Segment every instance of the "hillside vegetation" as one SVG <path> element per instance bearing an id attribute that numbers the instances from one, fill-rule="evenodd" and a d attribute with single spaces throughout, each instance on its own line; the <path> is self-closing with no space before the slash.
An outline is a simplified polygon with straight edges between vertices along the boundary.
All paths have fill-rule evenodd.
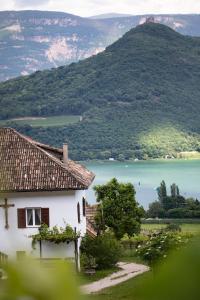
<path id="1" fill-rule="evenodd" d="M 139 26 L 125 34 L 122 38 L 107 48 L 104 52 L 78 63 L 48 71 L 39 71 L 27 77 L 22 77 L 0 84 L 0 103 L 1 107 L 0 116 L 3 119 L 25 116 L 82 115 L 84 119 L 76 124 L 53 128 L 33 128 L 29 126 L 16 126 L 22 131 L 47 143 L 60 145 L 64 140 L 69 142 L 73 158 L 77 159 L 118 157 L 123 158 L 143 158 L 164 156 L 168 154 L 175 156 L 177 152 L 185 151 L 200 150 L 200 144 L 199 136 L 200 130 L 199 116 L 200 110 L 200 88 L 199 84 L 200 68 L 200 38 L 194 38 L 182 35 L 163 25 L 151 23 Z"/>
<path id="2" fill-rule="evenodd" d="M 30 74 L 38 70 L 42 70 L 67 64 L 81 60 L 103 51 L 109 45 L 117 40 L 130 29 L 145 22 L 147 15 L 139 16 L 130 16 L 114 14 L 109 14 L 92 18 L 84 18 L 74 15 L 66 13 L 51 11 L 42 11 L 28 10 L 26 11 L 0 11 L 0 64 L 1 68 L 0 77 L 0 81 L 4 81 L 17 76 Z M 187 15 L 154 15 L 155 21 L 166 25 L 183 34 L 194 36 L 200 36 L 200 30 L 199 25 L 200 19 L 200 15 L 185 14 Z"/>

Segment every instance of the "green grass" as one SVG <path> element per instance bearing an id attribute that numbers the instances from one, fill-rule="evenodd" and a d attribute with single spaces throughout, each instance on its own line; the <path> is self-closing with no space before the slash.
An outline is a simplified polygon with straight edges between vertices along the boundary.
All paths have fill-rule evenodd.
<path id="1" fill-rule="evenodd" d="M 28 118 L 16 119 L 4 120 L 0 121 L 0 125 L 5 125 L 11 122 L 13 122 L 17 124 L 18 125 L 22 125 L 27 124 L 33 127 L 51 127 L 62 126 L 70 124 L 76 123 L 80 120 L 80 116 L 70 115 L 67 116 L 65 115 L 61 116 L 46 117 L 36 118 L 32 117 Z"/>
<path id="2" fill-rule="evenodd" d="M 200 233 L 200 224 L 182 224 L 181 227 L 183 232 L 192 233 Z"/>
<path id="3" fill-rule="evenodd" d="M 123 248 L 123 252 L 121 257 L 120 260 L 120 261 L 130 263 L 134 262 L 132 263 L 145 264 L 146 266 L 146 262 L 142 260 L 139 256 L 136 255 L 136 250 L 135 248 L 129 249 L 131 248 Z"/>
<path id="4" fill-rule="evenodd" d="M 83 272 L 79 274 L 79 278 L 82 284 L 85 284 L 93 282 L 101 279 L 110 275 L 115 272 L 119 271 L 121 269 L 118 267 L 114 267 L 109 269 L 103 270 L 97 270 L 95 274 L 93 275 L 87 275 L 83 273 Z"/>
<path id="5" fill-rule="evenodd" d="M 119 285 L 106 289 L 102 291 L 97 294 L 88 296 L 88 300 L 133 300 L 133 299 L 136 300 L 138 299 L 136 292 L 136 288 L 141 284 L 141 279 L 145 278 L 147 275 L 148 274 L 144 274 L 137 277 L 124 282 Z"/>
<path id="6" fill-rule="evenodd" d="M 108 288 L 103 290 L 98 293 L 91 295 L 90 295 L 86 298 L 89 300 L 139 300 L 138 292 L 137 291 L 142 289 L 143 284 L 143 280 L 151 273 L 147 272 L 149 273 L 146 273 L 131 279 L 113 287 Z M 128 262 L 145 263 L 140 260 L 140 259 L 136 257 L 134 249 L 130 250 L 131 249 L 125 249 L 123 255 L 120 260 Z M 200 232 L 200 224 L 181 224 L 182 232 L 185 233 L 191 233 L 195 234 Z M 154 230 L 163 228 L 167 225 L 163 224 L 142 224 L 142 229 L 149 230 Z"/>
<path id="7" fill-rule="evenodd" d="M 196 233 L 200 233 L 200 224 L 180 224 L 181 228 L 183 233 L 191 233 L 195 234 Z M 142 224 L 142 230 L 158 230 L 166 227 L 166 224 Z"/>

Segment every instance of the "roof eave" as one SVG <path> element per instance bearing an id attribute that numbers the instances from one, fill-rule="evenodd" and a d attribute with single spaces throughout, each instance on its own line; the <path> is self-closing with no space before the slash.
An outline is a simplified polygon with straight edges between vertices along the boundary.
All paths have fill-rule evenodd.
<path id="1" fill-rule="evenodd" d="M 21 189 L 15 190 L 0 190 L 0 194 L 9 193 L 18 193 L 25 192 L 23 193 L 34 192 L 49 192 L 66 191 L 73 191 L 82 190 L 86 190 L 89 188 L 85 187 L 80 187 L 78 188 L 65 188 L 49 189 L 23 189 L 19 190 Z"/>

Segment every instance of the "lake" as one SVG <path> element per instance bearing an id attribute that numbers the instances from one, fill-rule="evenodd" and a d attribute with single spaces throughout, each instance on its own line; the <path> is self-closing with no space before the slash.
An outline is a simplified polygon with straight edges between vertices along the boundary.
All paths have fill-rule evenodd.
<path id="1" fill-rule="evenodd" d="M 200 160 L 156 160 L 152 161 L 122 162 L 111 161 L 97 162 L 88 162 L 84 163 L 87 168 L 95 173 L 96 177 L 91 187 L 87 193 L 87 198 L 89 203 L 95 203 L 95 196 L 92 187 L 98 184 L 103 184 L 115 176 L 120 182 L 130 182 L 135 185 L 136 193 L 136 200 L 146 208 L 147 208 L 149 203 L 157 199 L 157 194 L 156 189 L 162 180 L 165 180 L 169 192 L 171 183 L 175 183 L 179 186 L 180 192 L 184 197 L 195 197 L 200 199 Z"/>

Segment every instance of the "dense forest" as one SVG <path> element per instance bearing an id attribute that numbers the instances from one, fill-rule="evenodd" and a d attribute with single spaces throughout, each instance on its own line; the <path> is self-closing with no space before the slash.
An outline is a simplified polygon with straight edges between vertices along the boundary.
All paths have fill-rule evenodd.
<path id="1" fill-rule="evenodd" d="M 200 87 L 199 83 L 200 69 L 200 38 L 184 36 L 174 31 L 165 25 L 150 23 L 139 26 L 125 34 L 122 38 L 107 48 L 104 52 L 83 61 L 48 71 L 39 71 L 29 76 L 15 79 L 0 84 L 0 119 L 6 119 L 29 116 L 76 115 L 83 115 L 83 120 L 75 124 L 59 127 L 44 128 L 40 127 L 36 128 L 27 125 L 21 126 L 8 122 L 10 126 L 17 127 L 20 131 L 49 144 L 61 145 L 63 141 L 68 141 L 73 158 L 77 159 L 114 157 L 121 159 L 157 157 L 169 155 L 176 156 L 177 152 L 194 150 L 199 151 L 200 147 L 199 135 L 200 131 L 199 115 L 200 111 Z"/>

